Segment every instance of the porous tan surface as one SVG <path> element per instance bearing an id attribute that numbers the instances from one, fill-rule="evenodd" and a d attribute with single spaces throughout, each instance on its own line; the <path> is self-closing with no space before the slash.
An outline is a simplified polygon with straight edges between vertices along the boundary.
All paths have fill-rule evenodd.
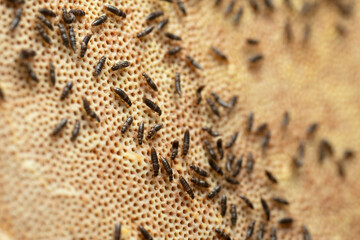
<path id="1" fill-rule="evenodd" d="M 357 180 L 360 164 L 356 159 L 345 164 L 346 178 L 338 177 L 335 161 L 340 159 L 345 149 L 359 150 L 360 140 L 360 81 L 360 37 L 358 3 L 351 18 L 342 18 L 329 1 L 319 1 L 319 8 L 314 16 L 303 17 L 299 14 L 303 1 L 294 1 L 294 11 L 287 9 L 282 1 L 274 1 L 275 8 L 272 13 L 265 10 L 263 2 L 259 1 L 261 9 L 258 14 L 254 13 L 246 1 L 237 1 L 233 12 L 226 17 L 224 13 L 230 1 L 224 0 L 220 6 L 214 8 L 214 1 L 184 0 L 188 15 L 184 17 L 176 5 L 161 1 L 126 0 L 118 1 L 62 1 L 26 0 L 20 25 L 12 32 L 8 28 L 17 8 L 3 0 L 0 5 L 0 44 L 1 48 L 0 85 L 6 97 L 0 104 L 0 239 L 112 239 L 115 222 L 122 222 L 122 239 L 142 239 L 137 226 L 143 225 L 155 239 L 217 239 L 214 229 L 219 227 L 235 239 L 245 239 L 246 229 L 252 219 L 256 220 L 255 235 L 260 221 L 265 221 L 259 198 L 267 199 L 271 209 L 271 221 L 266 224 L 265 239 L 270 239 L 270 227 L 277 227 L 278 239 L 303 239 L 300 225 L 305 224 L 312 234 L 313 239 L 355 239 L 360 235 L 359 215 L 360 184 Z M 240 133 L 234 147 L 226 151 L 225 157 L 231 153 L 246 156 L 249 151 L 254 152 L 255 170 L 250 176 L 244 168 L 238 178 L 240 185 L 233 187 L 209 168 L 202 140 L 209 139 L 214 146 L 216 141 L 200 130 L 202 126 L 211 126 L 220 133 L 225 144 L 236 130 Z M 185 129 L 190 129 L 191 141 L 189 153 L 185 158 L 180 155 L 171 163 L 174 173 L 174 182 L 169 182 L 163 168 L 158 177 L 153 177 L 149 148 L 154 147 L 158 154 L 170 160 L 172 140 L 178 139 L 182 148 Z M 61 7 L 82 9 L 86 11 L 86 17 L 77 17 L 73 25 L 77 39 L 77 53 L 63 46 L 56 23 L 61 21 Z M 213 91 L 228 101 L 234 94 L 239 96 L 237 106 L 229 111 L 220 107 L 221 117 L 215 117 L 204 100 L 197 107 L 195 89 L 204 83 L 203 99 Z M 59 17 L 50 20 L 55 28 L 54 32 L 47 30 L 52 40 L 52 45 L 45 44 L 35 29 L 37 11 L 41 6 L 55 10 Z M 246 118 L 251 110 L 255 115 L 255 127 L 267 121 L 272 133 L 269 149 L 261 152 L 261 138 L 245 132 Z M 305 165 L 299 170 L 293 169 L 291 157 L 295 155 L 300 140 L 305 139 L 305 130 L 311 122 L 319 122 L 320 127 L 314 138 L 306 141 Z M 189 179 L 195 174 L 189 168 L 190 162 L 202 167 L 212 174 L 207 180 L 211 185 L 210 189 L 201 189 L 192 185 Z M 37 56 L 29 61 L 39 79 L 39 84 L 30 80 L 19 59 L 20 49 L 36 49 Z M 137 127 L 142 120 L 145 124 L 145 135 L 154 124 L 162 122 L 164 126 L 151 141 L 145 140 L 142 146 L 137 145 Z M 335 156 L 319 164 L 317 160 L 317 146 L 321 138 L 329 139 L 335 148 Z M 136 35 L 140 30 L 169 16 L 170 22 L 163 31 L 155 30 L 149 35 L 139 40 Z M 82 104 L 81 96 L 87 96 L 91 106 L 102 120 L 98 123 L 85 114 Z M 104 3 L 113 4 L 128 13 L 126 20 L 104 11 Z M 120 87 L 129 94 L 133 104 L 130 108 L 113 93 L 111 87 Z M 195 199 L 191 200 L 179 184 L 179 175 L 184 176 L 194 190 Z M 84 58 L 79 57 L 80 42 L 87 33 L 94 33 Z M 143 104 L 143 96 L 153 99 L 161 108 L 163 113 L 160 117 Z M 294 42 L 286 43 L 284 36 L 284 24 L 289 18 L 294 32 Z M 103 55 L 107 57 L 106 65 L 99 78 L 92 75 L 96 63 Z M 57 137 L 50 136 L 54 127 L 63 117 L 69 120 L 65 129 Z M 256 53 L 263 53 L 265 57 L 262 63 L 254 68 L 249 66 L 248 57 Z M 116 61 L 131 60 L 130 68 L 114 72 L 109 69 Z M 67 99 L 60 101 L 61 90 L 69 80 L 73 81 L 74 86 Z M 283 229 L 277 223 L 278 219 L 291 215 L 295 220 L 292 227 Z M 81 121 L 80 135 L 74 143 L 69 139 L 76 119 Z M 211 201 L 206 198 L 208 191 L 220 183 L 224 184 L 220 194 Z M 292 203 L 287 207 L 275 206 L 270 200 L 272 196 L 284 197 Z M 153 92 L 141 75 L 144 71 L 158 84 L 159 92 Z M 238 220 L 237 225 L 231 228 L 230 203 L 237 204 Z M 310 41 L 305 45 L 301 41 L 305 22 L 312 26 Z M 49 60 L 55 64 L 57 82 L 54 88 L 49 81 Z M 225 217 L 220 216 L 220 197 L 224 193 L 228 199 L 228 210 Z M 144 18 L 154 10 L 163 10 L 166 15 L 149 23 Z M 210 45 L 219 48 L 228 56 L 228 61 L 220 61 L 210 50 Z M 110 17 L 106 23 L 98 27 L 91 27 L 91 23 L 104 12 Z M 283 132 L 280 127 L 283 113 L 288 110 L 291 120 L 287 130 Z M 181 74 L 182 96 L 176 94 L 174 81 L 176 70 Z M 121 126 L 130 114 L 134 117 L 134 122 L 125 134 L 120 133 Z M 234 12 L 244 5 L 244 15 L 237 27 L 233 25 Z M 186 62 L 185 55 L 190 55 L 203 66 L 203 70 L 197 70 Z M 280 182 L 273 186 L 264 175 L 264 169 L 271 170 Z M 255 205 L 255 210 L 249 210 L 239 198 L 240 194 L 246 195 Z M 180 45 L 184 48 L 176 57 L 165 54 L 170 47 Z M 347 36 L 339 36 L 334 27 L 338 22 L 347 27 Z M 175 42 L 164 37 L 166 31 L 180 35 L 184 41 Z M 259 38 L 259 46 L 251 47 L 244 42 L 247 37 Z M 225 159 L 218 162 L 224 169 Z"/>

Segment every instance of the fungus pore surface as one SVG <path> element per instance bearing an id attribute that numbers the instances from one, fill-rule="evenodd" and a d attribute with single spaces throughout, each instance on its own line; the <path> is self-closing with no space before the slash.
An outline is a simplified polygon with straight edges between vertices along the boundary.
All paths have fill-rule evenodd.
<path id="1" fill-rule="evenodd" d="M 0 86 L 5 97 L 0 103 L 0 240 L 57 240 L 113 239 L 115 224 L 121 222 L 122 239 L 143 239 L 138 227 L 142 226 L 156 239 L 219 239 L 214 228 L 218 228 L 234 239 L 245 239 L 247 229 L 252 220 L 256 221 L 253 239 L 257 236 L 261 221 L 265 223 L 265 239 L 270 239 L 271 228 L 276 226 L 278 239 L 303 240 L 302 224 L 306 226 L 314 239 L 357 239 L 360 234 L 360 183 L 357 178 L 360 168 L 356 153 L 360 145 L 360 28 L 359 3 L 350 0 L 292 1 L 292 8 L 286 5 L 287 1 L 273 0 L 274 8 L 266 7 L 264 1 L 258 1 L 259 9 L 255 12 L 248 1 L 235 1 L 233 10 L 226 13 L 231 0 L 222 0 L 218 6 L 211 0 L 183 0 L 187 15 L 183 14 L 175 1 L 136 0 L 102 1 L 26 0 L 24 4 L 16 4 L 3 0 L 0 4 Z M 75 31 L 77 51 L 63 45 L 57 24 L 61 21 L 68 34 L 69 26 L 62 19 L 62 8 L 85 10 L 85 16 L 77 16 L 71 25 Z M 204 140 L 208 140 L 219 158 L 215 142 L 221 137 L 224 147 L 236 131 L 239 135 L 233 146 L 224 150 L 224 159 L 215 161 L 225 174 L 220 176 L 210 168 Z M 56 18 L 45 17 L 52 23 L 54 31 L 42 25 L 53 43 L 47 44 L 39 34 L 35 24 L 42 24 L 36 17 L 40 8 L 49 8 L 57 14 Z M 243 156 L 242 168 L 237 178 L 239 185 L 230 184 L 225 177 L 230 175 L 225 168 L 226 160 L 232 153 L 236 156 L 233 167 L 239 157 Z M 239 96 L 234 107 L 224 108 L 215 102 L 221 117 L 214 115 L 205 98 L 213 99 L 211 91 L 228 103 L 233 96 Z M 319 143 L 326 138 L 333 146 L 333 153 L 320 163 L 318 159 Z M 294 166 L 293 157 L 297 155 L 300 141 L 306 145 L 302 168 Z M 150 154 L 151 147 L 155 147 L 160 163 L 159 175 L 154 177 Z M 84 95 L 101 121 L 97 122 L 85 112 L 82 99 Z M 129 107 L 113 90 L 114 86 L 125 90 L 132 103 Z M 81 41 L 88 33 L 92 34 L 85 56 L 80 58 Z M 190 133 L 189 154 L 182 156 L 184 132 L 188 129 Z M 105 4 L 111 4 L 125 12 L 126 19 L 106 11 Z M 160 155 L 169 161 L 174 177 L 171 182 L 160 160 Z M 191 199 L 180 183 L 180 175 L 184 177 L 194 192 L 195 198 Z M 353 4 L 351 14 L 339 15 L 338 3 Z M 144 104 L 144 96 L 156 103 L 162 111 L 161 116 Z M 190 169 L 190 163 L 209 171 L 209 177 L 203 178 Z M 36 57 L 21 60 L 19 54 L 22 49 L 35 49 Z M 13 31 L 9 29 L 18 8 L 23 10 L 19 25 Z M 99 76 L 93 76 L 94 68 L 103 55 L 107 59 Z M 266 221 L 260 198 L 266 199 L 271 211 L 270 221 Z M 139 124 L 143 121 L 145 127 L 143 144 L 139 146 L 137 137 Z M 209 188 L 198 187 L 190 181 L 191 177 L 203 179 L 210 184 Z M 64 129 L 52 137 L 53 128 L 64 118 L 68 120 Z M 81 122 L 80 135 L 72 142 L 71 133 L 77 120 Z M 38 84 L 30 79 L 23 63 L 28 63 L 38 78 Z M 111 67 L 119 61 L 130 61 L 130 67 L 113 71 Z M 179 140 L 179 149 L 175 160 L 170 160 L 173 140 Z M 211 200 L 206 197 L 217 184 L 223 184 L 220 193 Z M 70 80 L 74 84 L 66 99 L 60 100 L 63 89 Z M 290 227 L 279 226 L 278 220 L 290 216 L 295 220 Z M 246 131 L 249 112 L 254 112 L 254 124 L 252 133 Z M 220 200 L 224 193 L 227 197 L 227 212 L 221 217 Z M 317 122 L 319 127 L 311 137 L 305 136 L 308 125 Z M 160 122 L 164 126 L 150 139 L 146 138 L 151 128 Z M 56 86 L 50 83 L 49 62 L 55 66 Z M 231 220 L 231 203 L 237 206 L 237 223 L 233 226 Z M 105 13 L 108 19 L 100 26 L 91 26 L 92 22 Z M 354 160 L 343 160 L 343 152 L 351 148 L 355 153 Z M 159 89 L 155 92 L 146 82 L 143 73 L 151 77 Z M 283 206 L 272 201 L 272 197 L 284 197 L 291 205 Z M 121 129 L 128 116 L 133 116 L 133 122 L 124 134 Z M 176 71 L 181 75 L 181 96 L 177 91 L 175 85 Z M 250 174 L 247 170 L 249 152 L 253 153 L 254 167 Z M 201 103 L 197 105 L 196 88 L 204 84 Z M 285 130 L 281 125 L 285 110 L 289 112 L 290 120 Z M 149 14 L 161 10 L 165 14 L 153 20 L 145 20 Z M 141 38 L 136 35 L 149 26 L 155 26 L 151 33 Z M 210 127 L 221 134 L 217 137 L 212 137 L 201 127 Z M 267 148 L 261 149 L 267 130 L 272 132 Z M 253 133 L 265 121 L 268 127 L 264 134 Z M 242 194 L 254 203 L 253 211 L 241 200 Z M 266 169 L 276 177 L 278 184 L 272 183 L 265 175 Z M 216 55 L 210 47 L 215 47 L 226 55 L 227 61 Z M 165 37 L 166 31 L 181 36 L 181 41 Z M 264 58 L 253 64 L 248 60 L 257 54 L 262 54 Z M 236 25 L 233 20 L 241 6 L 244 12 Z M 168 50 L 181 45 L 182 51 L 170 56 Z M 167 17 L 170 22 L 161 30 L 156 26 Z M 306 25 L 311 29 L 307 42 L 303 40 Z M 199 63 L 202 69 L 192 66 L 187 55 Z M 305 2 L 314 4 L 309 12 L 303 11 Z M 338 161 L 342 164 L 345 176 L 338 175 Z M 247 43 L 249 37 L 260 41 L 255 46 Z M 288 21 L 291 35 L 284 29 Z"/>

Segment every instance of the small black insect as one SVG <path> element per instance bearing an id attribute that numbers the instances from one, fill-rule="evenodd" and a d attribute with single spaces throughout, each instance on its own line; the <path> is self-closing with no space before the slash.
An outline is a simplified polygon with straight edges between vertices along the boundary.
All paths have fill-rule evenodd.
<path id="1" fill-rule="evenodd" d="M 271 137 L 271 131 L 269 131 L 271 130 L 267 131 L 263 139 L 262 145 L 262 149 L 264 150 L 268 147 Z"/>
<path id="2" fill-rule="evenodd" d="M 80 129 L 81 126 L 80 121 L 76 120 L 74 128 L 72 132 L 71 141 L 75 141 L 78 136 Z"/>
<path id="3" fill-rule="evenodd" d="M 65 23 L 70 24 L 75 20 L 75 15 L 71 13 L 67 12 L 68 11 L 64 8 L 62 8 L 63 14 L 62 16 Z"/>
<path id="4" fill-rule="evenodd" d="M 234 177 L 238 177 L 236 176 L 240 173 L 242 166 L 242 157 L 240 157 L 237 161 L 235 165 L 235 166 L 232 176 Z"/>
<path id="5" fill-rule="evenodd" d="M 306 240 L 311 240 L 311 238 L 312 240 L 311 235 L 309 231 L 305 225 L 302 226 L 303 235 L 303 239 Z"/>
<path id="6" fill-rule="evenodd" d="M 180 10 L 183 14 L 184 15 L 186 16 L 187 15 L 187 11 L 186 10 L 182 0 L 176 0 L 178 6 Z"/>
<path id="7" fill-rule="evenodd" d="M 344 17 L 350 17 L 352 15 L 353 11 L 354 4 L 352 3 L 346 3 L 339 1 L 334 1 L 335 4 L 337 8 L 339 13 Z"/>
<path id="8" fill-rule="evenodd" d="M 199 167 L 192 164 L 190 164 L 190 168 L 195 172 L 201 176 L 206 177 L 210 176 L 208 175 L 210 174 L 206 171 L 200 168 Z"/>
<path id="9" fill-rule="evenodd" d="M 122 61 L 115 63 L 111 68 L 112 72 L 113 71 L 125 68 L 130 66 L 130 62 L 128 61 Z"/>
<path id="10" fill-rule="evenodd" d="M 227 240 L 231 240 L 231 238 L 228 234 L 221 230 L 217 228 L 216 227 L 215 231 L 222 239 Z"/>
<path id="11" fill-rule="evenodd" d="M 224 152 L 222 144 L 222 140 L 221 138 L 217 140 L 217 148 L 220 158 L 220 160 L 222 160 L 224 156 Z"/>
<path id="12" fill-rule="evenodd" d="M 45 16 L 51 17 L 55 17 L 57 16 L 56 13 L 49 9 L 43 8 L 42 8 L 38 10 L 38 12 Z"/>
<path id="13" fill-rule="evenodd" d="M 209 106 L 212 111 L 216 116 L 220 117 L 220 114 L 217 108 L 214 103 L 210 98 L 206 98 L 206 100 Z"/>
<path id="14" fill-rule="evenodd" d="M 290 120 L 290 116 L 288 111 L 285 111 L 283 115 L 282 123 L 281 125 L 284 130 L 288 125 Z"/>
<path id="15" fill-rule="evenodd" d="M 183 187 L 185 190 L 189 195 L 193 200 L 195 196 L 194 197 L 194 193 L 192 189 L 186 180 L 180 175 L 180 182 Z"/>
<path id="16" fill-rule="evenodd" d="M 254 209 L 253 203 L 246 197 L 242 195 L 240 197 L 246 204 L 246 205 L 252 209 Z"/>
<path id="17" fill-rule="evenodd" d="M 219 105 L 225 108 L 229 108 L 230 107 L 229 104 L 222 100 L 216 93 L 212 92 L 211 93 L 212 96 Z"/>
<path id="18" fill-rule="evenodd" d="M 191 65 L 198 69 L 202 70 L 202 66 L 196 61 L 191 57 L 187 55 L 186 57 L 188 61 L 189 61 Z"/>
<path id="19" fill-rule="evenodd" d="M 8 3 L 15 4 L 24 4 L 25 2 L 25 0 L 7 0 Z"/>
<path id="20" fill-rule="evenodd" d="M 305 143 L 304 141 L 300 141 L 298 148 L 298 164 L 299 162 L 301 167 L 303 165 L 303 161 L 305 154 Z"/>
<path id="21" fill-rule="evenodd" d="M 313 3 L 307 1 L 305 2 L 304 2 L 302 6 L 301 11 L 300 11 L 302 16 L 306 16 L 313 15 L 316 11 L 317 10 L 319 5 L 318 4 L 317 2 L 313 2 Z"/>
<path id="22" fill-rule="evenodd" d="M 69 26 L 69 34 L 71 49 L 72 47 L 73 51 L 76 51 L 77 50 L 76 43 L 76 38 L 74 30 L 72 26 Z"/>
<path id="23" fill-rule="evenodd" d="M 126 13 L 123 11 L 111 5 L 107 5 L 106 3 L 105 7 L 108 11 L 118 16 L 120 16 L 124 18 L 126 18 Z"/>
<path id="24" fill-rule="evenodd" d="M 278 197 L 273 197 L 272 200 L 277 203 L 280 204 L 285 205 L 289 205 L 289 203 L 286 199 Z"/>
<path id="25" fill-rule="evenodd" d="M 293 218 L 287 217 L 285 218 L 283 218 L 278 221 L 279 224 L 282 225 L 291 225 L 293 222 L 294 221 Z"/>
<path id="26" fill-rule="evenodd" d="M 104 56 L 102 56 L 96 65 L 95 68 L 93 75 L 93 76 L 97 76 L 100 75 L 101 72 L 104 66 L 106 61 L 106 57 Z"/>
<path id="27" fill-rule="evenodd" d="M 306 131 L 306 134 L 308 137 L 313 136 L 313 135 L 316 131 L 318 128 L 318 123 L 311 123 L 313 124 L 309 125 Z"/>
<path id="28" fill-rule="evenodd" d="M 215 4 L 213 5 L 218 6 L 222 3 L 222 0 L 215 0 Z"/>
<path id="29" fill-rule="evenodd" d="M 230 14 L 233 10 L 234 6 L 236 2 L 236 0 L 232 0 L 227 7 L 225 11 L 226 16 L 227 15 Z"/>
<path id="30" fill-rule="evenodd" d="M 209 199 L 211 199 L 218 195 L 218 194 L 221 190 L 222 187 L 220 183 L 219 185 L 218 185 L 213 189 L 210 191 L 207 197 Z"/>
<path id="31" fill-rule="evenodd" d="M 253 56 L 252 56 L 248 59 L 250 63 L 255 63 L 259 62 L 264 59 L 264 56 L 261 54 L 257 54 Z"/>
<path id="32" fill-rule="evenodd" d="M 209 141 L 208 140 L 204 140 L 204 143 L 208 153 L 209 153 L 210 157 L 214 160 L 217 160 L 217 156 L 214 151 Z"/>
<path id="33" fill-rule="evenodd" d="M 264 233 L 265 231 L 265 224 L 264 222 L 260 222 L 259 230 L 257 239 L 259 240 L 263 240 Z"/>
<path id="34" fill-rule="evenodd" d="M 243 15 L 244 9 L 243 7 L 240 7 L 238 11 L 236 13 L 234 19 L 234 24 L 237 25 L 239 24 L 240 20 L 241 19 Z"/>
<path id="35" fill-rule="evenodd" d="M 46 43 L 50 44 L 52 43 L 50 38 L 48 34 L 46 33 L 44 29 L 40 24 L 36 24 L 36 28 L 38 32 L 42 38 Z"/>
<path id="36" fill-rule="evenodd" d="M 209 159 L 208 161 L 211 168 L 216 172 L 222 176 L 223 174 L 223 172 L 220 166 L 217 165 L 213 160 Z"/>
<path id="37" fill-rule="evenodd" d="M 221 215 L 224 217 L 226 213 L 227 207 L 227 199 L 226 195 L 222 195 L 220 204 L 221 210 Z"/>
<path id="38" fill-rule="evenodd" d="M 252 45 L 258 45 L 259 44 L 259 40 L 257 39 L 251 38 L 247 38 L 246 40 L 247 44 Z"/>
<path id="39" fill-rule="evenodd" d="M 86 14 L 87 13 L 83 10 L 79 9 L 72 9 L 68 12 L 76 16 L 85 16 Z"/>
<path id="40" fill-rule="evenodd" d="M 52 136 L 54 136 L 58 134 L 61 130 L 65 128 L 66 125 L 68 120 L 66 118 L 64 119 L 63 119 L 57 124 L 52 132 Z"/>
<path id="41" fill-rule="evenodd" d="M 142 145 L 143 140 L 144 128 L 144 123 L 143 121 L 139 124 L 138 133 L 138 144 L 141 145 Z"/>
<path id="42" fill-rule="evenodd" d="M 36 51 L 31 49 L 24 49 L 20 51 L 20 57 L 21 59 L 25 59 L 32 58 L 36 56 Z"/>
<path id="43" fill-rule="evenodd" d="M 265 169 L 265 174 L 270 181 L 276 184 L 278 183 L 278 181 L 275 177 L 270 171 L 266 170 Z"/>
<path id="44" fill-rule="evenodd" d="M 15 4 L 24 4 L 25 2 L 25 0 L 7 0 L 8 3 Z"/>
<path id="45" fill-rule="evenodd" d="M 249 0 L 249 1 L 251 8 L 255 11 L 253 12 L 258 12 L 259 8 L 259 6 L 257 0 Z"/>
<path id="46" fill-rule="evenodd" d="M 293 37 L 292 27 L 290 22 L 291 21 L 287 20 L 284 26 L 284 31 L 286 38 L 287 41 L 290 42 L 292 41 Z"/>
<path id="47" fill-rule="evenodd" d="M 175 85 L 176 91 L 181 97 L 182 92 L 181 91 L 181 82 L 180 73 L 176 72 L 175 81 Z"/>
<path id="48" fill-rule="evenodd" d="M 132 103 L 130 99 L 126 93 L 122 89 L 114 87 L 113 89 L 116 94 L 125 102 L 130 106 L 132 106 Z"/>
<path id="49" fill-rule="evenodd" d="M 266 201 L 262 198 L 261 199 L 261 204 L 265 214 L 267 222 L 268 221 L 270 220 L 270 210 Z"/>
<path id="50" fill-rule="evenodd" d="M 149 14 L 146 18 L 147 21 L 150 21 L 155 19 L 159 17 L 164 15 L 164 12 L 159 10 L 160 11 L 155 11 Z"/>
<path id="51" fill-rule="evenodd" d="M 233 108 L 236 104 L 238 100 L 238 95 L 234 95 L 230 100 L 228 104 L 229 106 Z"/>
<path id="52" fill-rule="evenodd" d="M 140 225 L 139 228 L 142 235 L 145 239 L 146 240 L 153 240 L 152 236 L 150 234 L 145 228 Z"/>
<path id="53" fill-rule="evenodd" d="M 207 188 L 210 186 L 209 183 L 206 182 L 206 181 L 196 178 L 192 177 L 191 180 L 191 182 L 200 187 Z"/>
<path id="54" fill-rule="evenodd" d="M 161 116 L 162 112 L 159 106 L 149 99 L 144 97 L 143 100 L 146 105 L 152 110 L 157 113 L 158 113 L 159 116 Z"/>
<path id="55" fill-rule="evenodd" d="M 84 96 L 82 97 L 83 103 L 83 105 L 86 112 L 91 118 L 95 119 L 99 122 L 100 122 L 100 118 L 97 115 L 90 107 L 90 105 L 86 97 Z"/>
<path id="56" fill-rule="evenodd" d="M 48 28 L 52 30 L 54 29 L 52 24 L 48 19 L 47 20 L 44 16 L 40 15 L 35 16 Z"/>
<path id="57" fill-rule="evenodd" d="M 337 164 L 338 173 L 340 177 L 344 178 L 345 176 L 345 172 L 344 163 L 343 161 L 339 161 L 335 164 Z"/>
<path id="58" fill-rule="evenodd" d="M 231 222 L 233 226 L 236 225 L 237 219 L 237 213 L 236 206 L 237 205 L 233 204 L 231 206 Z"/>
<path id="59" fill-rule="evenodd" d="M 225 180 L 229 183 L 235 185 L 241 184 L 239 182 L 239 181 L 233 178 L 227 176 L 226 178 L 225 176 Z"/>
<path id="60" fill-rule="evenodd" d="M 183 39 L 181 37 L 172 33 L 166 32 L 165 35 L 167 38 L 174 40 L 180 41 Z"/>
<path id="61" fill-rule="evenodd" d="M 190 133 L 188 129 L 187 129 L 184 134 L 183 142 L 183 146 L 182 155 L 185 156 L 187 155 L 189 150 L 190 144 Z"/>
<path id="62" fill-rule="evenodd" d="M 269 129 L 268 128 L 268 124 L 267 123 L 263 123 L 256 129 L 255 133 L 257 134 L 261 134 L 265 132 L 265 130 Z"/>
<path id="63" fill-rule="evenodd" d="M 247 125 L 247 131 L 250 132 L 252 131 L 253 124 L 254 120 L 254 116 L 253 112 L 250 112 L 248 116 Z"/>
<path id="64" fill-rule="evenodd" d="M 60 33 L 63 43 L 66 47 L 69 45 L 69 40 L 67 35 L 66 30 L 62 23 L 58 23 L 58 25 L 57 25 L 59 29 Z"/>
<path id="65" fill-rule="evenodd" d="M 143 73 L 142 75 L 145 79 L 148 85 L 155 91 L 159 90 L 158 89 L 156 84 L 152 80 L 146 73 Z"/>
<path id="66" fill-rule="evenodd" d="M 151 159 L 153 167 L 154 175 L 155 177 L 158 176 L 159 170 L 160 166 L 159 168 L 159 163 L 156 151 L 152 146 L 151 151 Z"/>
<path id="67" fill-rule="evenodd" d="M 343 153 L 343 158 L 344 160 L 348 160 L 352 159 L 355 155 L 355 152 L 354 151 L 350 149 L 346 149 Z"/>
<path id="68" fill-rule="evenodd" d="M 253 155 L 250 151 L 248 154 L 248 158 L 247 167 L 248 173 L 251 173 L 253 170 L 254 161 L 253 160 Z"/>
<path id="69" fill-rule="evenodd" d="M 253 219 L 248 227 L 246 234 L 246 239 L 248 239 L 252 237 L 254 230 L 255 226 L 255 222 Z"/>
<path id="70" fill-rule="evenodd" d="M 101 15 L 99 18 L 95 19 L 93 23 L 90 25 L 94 26 L 98 26 L 102 24 L 107 20 L 107 16 L 105 15 Z"/>
<path id="71" fill-rule="evenodd" d="M 13 20 L 10 25 L 10 30 L 14 30 L 18 25 L 21 19 L 22 14 L 23 10 L 20 8 L 19 7 L 16 11 L 15 16 Z"/>
<path id="72" fill-rule="evenodd" d="M 211 49 L 218 57 L 224 60 L 227 60 L 227 56 L 220 50 L 217 48 L 212 46 Z"/>
<path id="73" fill-rule="evenodd" d="M 27 71 L 29 76 L 34 82 L 38 82 L 38 79 L 35 73 L 31 67 L 28 63 L 24 63 L 24 65 Z"/>
<path id="74" fill-rule="evenodd" d="M 55 68 L 52 62 L 50 62 L 49 65 L 50 76 L 50 80 L 53 86 L 55 86 L 56 82 L 56 79 Z"/>
<path id="75" fill-rule="evenodd" d="M 238 100 L 238 96 L 236 95 L 234 96 L 230 99 L 230 100 L 228 104 L 230 107 L 234 107 L 236 104 Z"/>
<path id="76" fill-rule="evenodd" d="M 229 141 L 225 146 L 226 149 L 231 148 L 234 144 L 236 141 L 238 136 L 238 132 L 235 132 L 231 137 Z"/>
<path id="77" fill-rule="evenodd" d="M 15 4 L 24 4 L 25 2 L 25 0 L 7 0 L 8 3 Z"/>
<path id="78" fill-rule="evenodd" d="M 172 144 L 172 147 L 171 160 L 174 160 L 176 157 L 178 153 L 179 142 L 178 140 L 174 140 Z"/>
<path id="79" fill-rule="evenodd" d="M 266 7 L 270 10 L 273 10 L 274 9 L 274 5 L 272 1 L 273 0 L 264 0 L 264 3 Z"/>
<path id="80" fill-rule="evenodd" d="M 73 86 L 73 82 L 69 81 L 71 82 L 68 82 L 65 86 L 61 95 L 61 98 L 59 99 L 63 100 L 67 97 L 71 90 Z"/>
<path id="81" fill-rule="evenodd" d="M 292 159 L 292 161 L 295 167 L 299 168 L 303 166 L 304 162 L 303 163 L 303 159 L 298 159 L 298 157 L 293 156 Z"/>
<path id="82" fill-rule="evenodd" d="M 322 139 L 319 145 L 318 152 L 318 156 L 319 162 L 322 162 L 325 158 L 327 156 L 332 156 L 334 151 L 332 146 L 330 142 L 328 140 L 324 139 Z"/>
<path id="83" fill-rule="evenodd" d="M 181 46 L 177 46 L 177 47 L 172 48 L 167 51 L 167 54 L 172 55 L 174 55 L 178 53 L 182 50 L 182 47 Z"/>
<path id="84" fill-rule="evenodd" d="M 232 168 L 232 164 L 235 159 L 235 155 L 233 154 L 231 154 L 227 157 L 226 168 L 228 172 L 231 172 Z"/>
<path id="85" fill-rule="evenodd" d="M 169 181 L 172 181 L 173 179 L 173 172 L 171 167 L 170 166 L 170 165 L 167 160 L 163 157 L 161 157 L 161 161 L 164 168 L 169 178 Z"/>
<path id="86" fill-rule="evenodd" d="M 150 26 L 146 28 L 139 33 L 137 34 L 137 38 L 141 38 L 145 36 L 146 36 L 151 33 L 154 28 L 154 26 Z"/>
<path id="87" fill-rule="evenodd" d="M 121 240 L 121 222 L 120 224 L 119 222 L 115 224 L 114 240 Z"/>
<path id="88" fill-rule="evenodd" d="M 162 128 L 163 124 L 159 123 L 160 124 L 157 124 L 151 128 L 147 136 L 147 139 L 151 139 L 155 134 L 157 132 Z"/>
<path id="89" fill-rule="evenodd" d="M 196 103 L 197 105 L 200 104 L 200 103 L 202 99 L 201 93 L 202 91 L 205 87 L 205 85 L 201 85 L 197 88 L 196 92 L 196 96 L 197 98 Z"/>
<path id="90" fill-rule="evenodd" d="M 160 30 L 164 28 L 169 22 L 169 19 L 167 18 L 163 20 L 158 24 L 157 29 Z"/>
<path id="91" fill-rule="evenodd" d="M 322 139 L 320 143 L 320 147 L 324 149 L 328 155 L 332 156 L 334 151 L 332 146 L 330 142 L 328 140 L 324 139 Z"/>
<path id="92" fill-rule="evenodd" d="M 81 43 L 80 57 L 84 57 L 87 50 L 87 47 L 88 43 L 90 40 L 92 36 L 92 34 L 87 34 L 83 39 Z"/>
<path id="93" fill-rule="evenodd" d="M 216 131 L 212 130 L 211 126 L 210 128 L 208 127 L 202 127 L 202 130 L 208 132 L 209 135 L 213 137 L 221 136 L 220 135 L 220 133 Z"/>
<path id="94" fill-rule="evenodd" d="M 277 240 L 276 228 L 274 227 L 272 227 L 270 238 L 270 240 Z"/>
<path id="95" fill-rule="evenodd" d="M 129 116 L 124 123 L 121 129 L 121 133 L 125 133 L 129 128 L 133 121 L 133 117 L 131 116 Z"/>
<path id="96" fill-rule="evenodd" d="M 5 95 L 1 87 L 0 88 L 0 100 L 4 100 L 5 99 Z"/>

